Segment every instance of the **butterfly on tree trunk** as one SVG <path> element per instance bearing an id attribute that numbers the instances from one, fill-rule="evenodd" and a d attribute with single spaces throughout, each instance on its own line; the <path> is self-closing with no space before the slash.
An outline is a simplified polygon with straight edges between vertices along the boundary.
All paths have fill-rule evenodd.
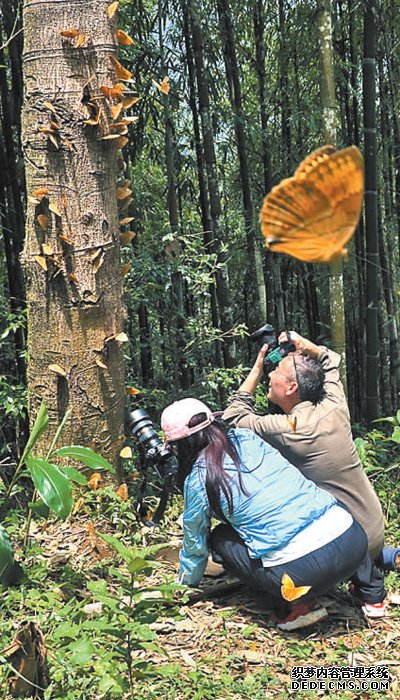
<path id="1" fill-rule="evenodd" d="M 347 259 L 348 252 L 345 246 L 352 237 L 359 219 L 363 196 L 363 159 L 358 147 L 352 146 L 338 151 L 332 146 L 326 145 L 310 154 L 298 167 L 293 177 L 285 179 L 265 197 L 260 215 L 262 232 L 266 239 L 266 247 L 275 252 L 285 253 L 305 262 L 316 262 L 329 263 L 342 257 Z"/>

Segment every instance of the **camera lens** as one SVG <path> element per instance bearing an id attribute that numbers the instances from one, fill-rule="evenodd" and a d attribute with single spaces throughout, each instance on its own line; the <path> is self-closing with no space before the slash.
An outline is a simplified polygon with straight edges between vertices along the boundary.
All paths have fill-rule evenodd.
<path id="1" fill-rule="evenodd" d="M 156 447 L 162 444 L 154 428 L 150 417 L 144 409 L 138 409 L 129 413 L 127 422 L 131 434 L 143 445 L 151 447 Z"/>

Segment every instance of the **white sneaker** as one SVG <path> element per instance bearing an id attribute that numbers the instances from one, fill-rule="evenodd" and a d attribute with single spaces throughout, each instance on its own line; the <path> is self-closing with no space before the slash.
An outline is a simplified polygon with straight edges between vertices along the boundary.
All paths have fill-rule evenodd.
<path id="1" fill-rule="evenodd" d="M 371 619 L 375 619 L 382 618 L 387 616 L 387 606 L 386 601 L 382 601 L 384 602 L 374 604 L 364 603 L 361 608 L 363 613 L 367 618 Z"/>

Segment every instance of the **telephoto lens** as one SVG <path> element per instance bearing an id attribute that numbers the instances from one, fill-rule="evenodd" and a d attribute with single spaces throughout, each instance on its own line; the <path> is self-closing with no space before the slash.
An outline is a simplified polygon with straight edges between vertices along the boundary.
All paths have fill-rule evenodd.
<path id="1" fill-rule="evenodd" d="M 156 449 L 163 445 L 154 428 L 151 418 L 144 409 L 137 409 L 134 411 L 128 411 L 126 424 L 130 434 L 134 436 L 143 447 L 147 450 L 152 448 Z"/>

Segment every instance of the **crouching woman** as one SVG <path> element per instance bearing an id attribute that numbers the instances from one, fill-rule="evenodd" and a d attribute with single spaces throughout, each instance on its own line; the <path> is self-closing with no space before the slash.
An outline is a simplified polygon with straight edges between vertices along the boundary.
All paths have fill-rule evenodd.
<path id="1" fill-rule="evenodd" d="M 265 602 L 275 610 L 279 628 L 286 630 L 297 629 L 325 618 L 328 614 L 315 598 L 336 584 L 349 578 L 366 556 L 368 544 L 364 531 L 347 510 L 338 504 L 334 497 L 308 480 L 275 449 L 248 429 L 227 429 L 205 404 L 196 399 L 188 398 L 173 403 L 164 410 L 161 420 L 164 437 L 176 454 L 179 462 L 178 485 L 184 495 L 183 544 L 180 556 L 180 582 L 196 587 L 202 578 L 210 549 L 214 560 L 222 564 L 226 570 L 243 580 L 250 590 L 265 592 Z M 211 517 L 222 521 L 211 532 Z"/>

